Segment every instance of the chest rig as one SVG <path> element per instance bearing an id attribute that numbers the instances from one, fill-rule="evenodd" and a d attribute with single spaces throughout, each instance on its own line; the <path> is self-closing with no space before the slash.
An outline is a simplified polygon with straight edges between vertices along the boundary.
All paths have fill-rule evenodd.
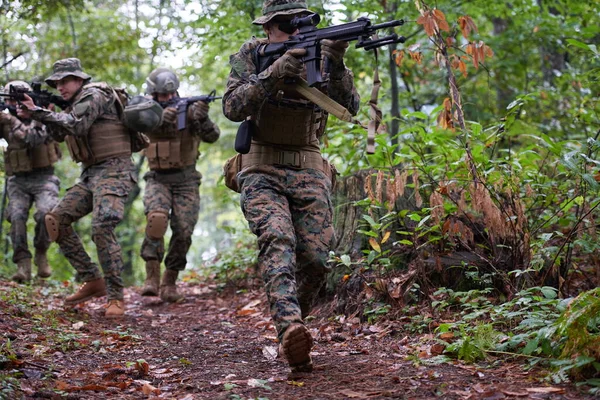
<path id="1" fill-rule="evenodd" d="M 91 83 L 84 86 L 82 93 L 77 97 L 80 98 L 85 90 L 92 88 L 97 88 L 108 94 L 112 97 L 113 101 L 105 105 L 104 113 L 95 120 L 86 136 L 79 136 L 67 135 L 65 141 L 73 160 L 77 162 L 82 162 L 84 167 L 96 164 L 107 159 L 131 155 L 131 136 L 128 128 L 121 122 L 122 118 L 123 106 L 114 90 L 105 83 Z M 67 112 L 71 112 L 70 108 Z"/>
<path id="2" fill-rule="evenodd" d="M 193 165 L 195 165 L 196 161 L 199 156 L 198 147 L 200 143 L 200 138 L 190 134 L 188 125 L 182 130 L 177 130 L 176 125 L 167 125 L 147 134 L 150 140 L 149 146 L 145 150 L 145 154 L 148 159 L 150 170 L 161 170 L 178 169 Z"/>
<path id="3" fill-rule="evenodd" d="M 282 165 L 298 169 L 311 168 L 323 170 L 323 160 L 320 154 L 320 140 L 325 131 L 327 119 L 327 113 L 300 95 L 296 89 L 295 85 L 286 83 L 281 79 L 276 85 L 272 94 L 265 101 L 261 107 L 258 115 L 253 116 L 252 119 L 256 127 L 249 153 L 242 156 L 242 167 L 259 164 L 269 164 Z M 260 50 L 260 44 L 254 51 L 256 56 Z"/>
<path id="4" fill-rule="evenodd" d="M 32 148 L 22 141 L 10 138 L 10 126 L 4 124 L 4 137 L 8 139 L 8 146 L 6 152 L 5 164 L 6 174 L 9 176 L 16 174 L 31 172 L 37 169 L 50 167 L 62 157 L 58 143 L 50 140 L 43 144 Z M 30 124 L 40 124 L 35 121 L 31 121 Z"/>

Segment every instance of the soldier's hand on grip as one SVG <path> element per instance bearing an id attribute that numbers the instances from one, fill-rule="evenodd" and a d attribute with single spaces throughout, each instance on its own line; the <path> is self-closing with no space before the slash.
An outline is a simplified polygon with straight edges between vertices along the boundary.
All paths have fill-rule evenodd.
<path id="1" fill-rule="evenodd" d="M 188 118 L 198 121 L 204 121 L 208 117 L 209 105 L 205 102 L 201 101 L 197 101 L 190 106 L 188 110 Z"/>
<path id="2" fill-rule="evenodd" d="M 277 79 L 284 78 L 296 78 L 300 76 L 303 70 L 304 65 L 299 58 L 306 54 L 306 49 L 291 49 L 273 63 L 271 67 L 272 69 L 271 76 Z"/>
<path id="3" fill-rule="evenodd" d="M 347 49 L 349 45 L 348 42 L 337 40 L 337 41 L 326 39 L 321 40 L 321 55 L 328 58 L 332 64 L 332 67 L 336 68 L 340 68 L 343 64 L 343 58 Z"/>
<path id="4" fill-rule="evenodd" d="M 173 107 L 167 107 L 167 108 L 163 110 L 163 121 L 168 124 L 175 124 L 177 120 L 177 110 Z"/>

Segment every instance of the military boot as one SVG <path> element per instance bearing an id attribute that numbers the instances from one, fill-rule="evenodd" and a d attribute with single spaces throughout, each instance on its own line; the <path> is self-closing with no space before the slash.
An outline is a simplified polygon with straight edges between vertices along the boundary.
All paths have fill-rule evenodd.
<path id="1" fill-rule="evenodd" d="M 20 259 L 17 264 L 18 268 L 17 272 L 12 276 L 12 280 L 19 283 L 25 283 L 31 281 L 31 258 Z"/>
<path id="2" fill-rule="evenodd" d="M 143 287 L 141 293 L 142 296 L 158 296 L 159 292 L 160 276 L 160 264 L 158 260 L 150 260 L 146 262 L 146 279 Z"/>
<path id="3" fill-rule="evenodd" d="M 165 270 L 162 277 L 162 281 L 160 287 L 160 296 L 163 301 L 170 302 L 176 302 L 184 298 L 177 291 L 176 282 L 179 271 L 176 270 L 166 269 Z"/>
<path id="4" fill-rule="evenodd" d="M 292 323 L 285 331 L 280 346 L 280 352 L 286 359 L 292 372 L 311 372 L 313 368 L 312 360 L 310 354 L 313 344 L 313 338 L 306 326 L 300 323 Z"/>
<path id="5" fill-rule="evenodd" d="M 106 290 L 105 283 L 103 278 L 98 278 L 88 282 L 83 283 L 83 284 L 76 293 L 72 295 L 65 298 L 65 305 L 73 305 L 77 304 L 82 303 L 92 298 L 97 297 L 101 297 L 106 295 Z"/>
<path id="6" fill-rule="evenodd" d="M 109 300 L 106 309 L 105 313 L 105 317 L 110 318 L 120 317 L 124 315 L 124 300 L 113 299 Z"/>
<path id="7" fill-rule="evenodd" d="M 51 269 L 48 263 L 47 258 L 45 250 L 44 252 L 36 252 L 34 262 L 35 260 L 35 264 L 37 267 L 37 276 L 41 278 L 47 278 L 51 276 Z"/>

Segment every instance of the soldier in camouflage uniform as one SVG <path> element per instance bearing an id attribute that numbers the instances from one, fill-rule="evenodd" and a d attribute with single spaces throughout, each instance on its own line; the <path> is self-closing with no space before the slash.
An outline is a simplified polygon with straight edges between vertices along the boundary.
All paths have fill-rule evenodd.
<path id="1" fill-rule="evenodd" d="M 8 178 L 7 186 L 9 202 L 8 206 L 7 219 L 11 224 L 10 235 L 13 248 L 13 261 L 18 265 L 18 271 L 11 279 L 22 284 L 31 280 L 31 261 L 32 255 L 28 248 L 27 233 L 27 222 L 30 209 L 35 201 L 36 211 L 34 215 L 35 225 L 34 243 L 35 253 L 35 263 L 38 269 L 38 277 L 47 278 L 52 274 L 47 261 L 46 253 L 50 243 L 44 222 L 44 217 L 58 202 L 59 180 L 54 174 L 53 164 L 62 156 L 58 144 L 50 138 L 43 124 L 32 120 L 29 112 L 18 107 L 16 100 L 7 99 L 6 104 L 17 108 L 17 116 L 0 112 L 0 138 L 4 138 L 8 143 L 5 159 L 6 174 Z M 6 85 L 4 92 L 8 93 L 10 85 L 31 91 L 30 85 L 22 81 L 13 81 Z"/>
<path id="2" fill-rule="evenodd" d="M 32 112 L 32 118 L 45 123 L 55 140 L 64 140 L 74 161 L 82 163 L 82 172 L 79 182 L 68 190 L 57 206 L 46 216 L 46 224 L 51 240 L 55 240 L 77 273 L 76 278 L 84 283 L 75 294 L 64 299 L 67 306 L 84 302 L 91 298 L 109 295 L 105 315 L 110 318 L 124 315 L 121 249 L 115 235 L 115 227 L 123 218 L 125 201 L 135 182 L 134 168 L 131 158 L 131 134 L 121 121 L 122 105 L 115 91 L 105 83 L 90 83 L 91 77 L 82 71 L 79 59 L 70 58 L 57 61 L 53 66 L 53 74 L 45 81 L 50 87 L 57 88 L 63 98 L 72 104 L 63 112 L 59 113 L 37 108 L 30 99 L 23 102 Z M 79 237 L 73 229 L 71 224 L 92 212 L 92 238 L 97 248 L 98 259 L 104 274 L 104 279 L 99 269 L 86 252 Z"/>
<path id="3" fill-rule="evenodd" d="M 190 105 L 187 111 L 186 127 L 179 131 L 177 127 L 177 110 L 171 106 L 164 109 L 162 125 L 147 134 L 150 139 L 150 146 L 145 150 L 150 170 L 144 177 L 146 184 L 143 201 L 147 220 L 146 235 L 142 245 L 141 256 L 146 262 L 147 278 L 141 294 L 145 296 L 155 296 L 159 294 L 160 265 L 165 254 L 163 238 L 170 218 L 172 234 L 165 262 L 165 269 L 160 286 L 160 296 L 164 301 L 173 302 L 180 300 L 182 296 L 177 292 L 176 283 L 179 271 L 185 270 L 186 256 L 192 241 L 191 237 L 198 218 L 200 203 L 199 188 L 202 175 L 195 169 L 196 161 L 199 156 L 198 147 L 201 142 L 213 143 L 220 137 L 220 130 L 208 117 L 209 105 L 201 100 Z M 179 80 L 175 73 L 165 68 L 158 68 L 151 72 L 146 81 L 146 93 L 162 104 L 178 97 Z"/>
<path id="4" fill-rule="evenodd" d="M 268 39 L 252 39 L 243 44 L 239 52 L 230 57 L 231 70 L 223 100 L 223 113 L 232 121 L 249 120 L 256 128 L 249 153 L 241 155 L 237 184 L 241 193 L 241 206 L 250 228 L 258 237 L 260 265 L 272 316 L 280 341 L 280 349 L 293 371 L 312 371 L 310 351 L 314 340 L 302 321 L 308 314 L 329 270 L 327 263 L 328 253 L 334 239 L 331 199 L 333 168 L 320 154 L 320 140 L 324 133 L 327 117 L 325 112 L 300 96 L 286 81 L 306 76 L 306 71 L 299 57 L 305 54 L 305 49 L 291 49 L 263 71 L 258 71 L 254 55 L 260 44 L 282 42 L 296 32 L 282 31 L 279 26 L 295 16 L 309 13 L 305 2 L 300 0 L 266 0 L 263 7 L 263 15 L 252 23 L 262 25 Z M 331 66 L 326 92 L 329 97 L 348 108 L 355 115 L 359 105 L 359 97 L 354 87 L 352 72 L 345 67 L 343 60 L 347 42 L 322 41 L 322 55 L 329 58 Z"/>

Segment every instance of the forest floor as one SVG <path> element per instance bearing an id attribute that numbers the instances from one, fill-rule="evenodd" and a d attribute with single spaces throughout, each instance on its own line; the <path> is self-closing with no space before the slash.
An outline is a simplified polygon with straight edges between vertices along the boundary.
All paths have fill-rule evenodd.
<path id="1" fill-rule="evenodd" d="M 196 399 L 453 399 L 582 399 L 593 398 L 577 385 L 552 385 L 544 379 L 545 370 L 525 370 L 526 363 L 497 357 L 475 365 L 461 362 L 436 363 L 434 355 L 439 354 L 431 333 L 410 334 L 406 328 L 407 321 L 383 321 L 373 324 L 362 323 L 357 319 L 331 316 L 326 306 L 316 310 L 307 325 L 316 339 L 312 355 L 315 367 L 311 374 L 290 374 L 284 361 L 277 357 L 276 335 L 267 312 L 266 298 L 261 290 L 234 293 L 219 291 L 215 284 L 181 283 L 185 301 L 169 305 L 158 298 L 141 297 L 134 288 L 126 289 L 126 316 L 118 321 L 103 318 L 103 298 L 69 310 L 62 307 L 62 297 L 74 289 L 67 284 L 34 283 L 30 288 L 0 279 L 0 398 L 15 399 L 51 398 L 56 399 L 138 399 L 153 398 L 187 400 Z"/>

